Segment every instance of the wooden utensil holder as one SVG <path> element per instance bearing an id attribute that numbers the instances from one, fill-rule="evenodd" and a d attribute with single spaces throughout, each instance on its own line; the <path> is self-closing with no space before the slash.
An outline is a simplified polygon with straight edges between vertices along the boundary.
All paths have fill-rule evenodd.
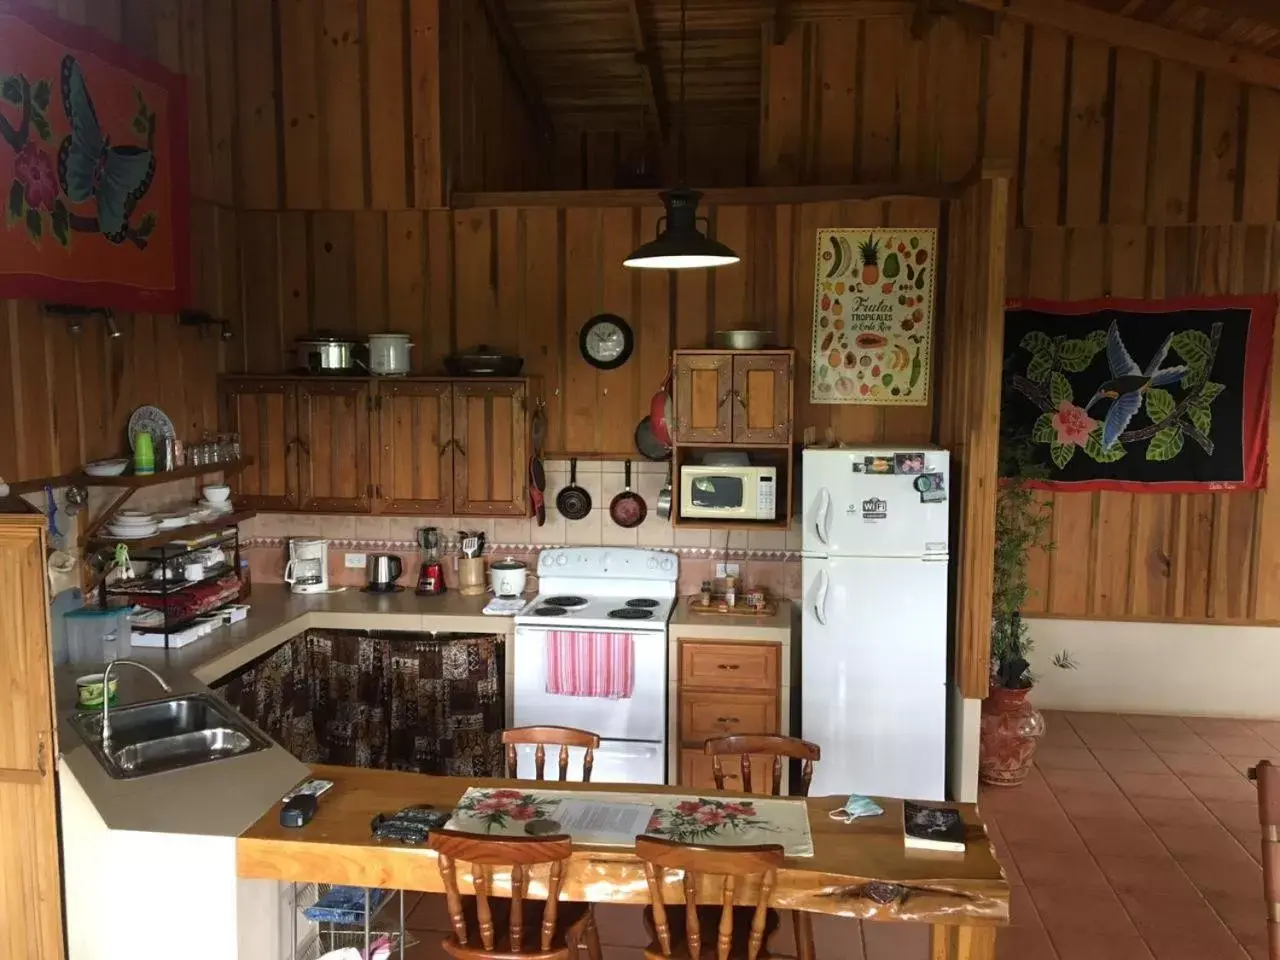
<path id="1" fill-rule="evenodd" d="M 478 596 L 486 593 L 486 563 L 482 557 L 470 558 L 459 558 L 458 565 L 460 594 L 468 596 Z"/>

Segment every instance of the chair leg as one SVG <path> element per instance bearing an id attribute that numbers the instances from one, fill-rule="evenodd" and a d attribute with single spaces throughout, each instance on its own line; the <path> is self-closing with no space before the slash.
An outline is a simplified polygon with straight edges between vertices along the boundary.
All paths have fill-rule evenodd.
<path id="1" fill-rule="evenodd" d="M 587 914 L 584 940 L 589 960 L 603 960 L 602 948 L 600 943 L 598 930 L 593 908 Z"/>
<path id="2" fill-rule="evenodd" d="M 792 911 L 794 935 L 798 960 L 815 960 L 815 948 L 813 940 L 812 919 L 808 911 Z"/>

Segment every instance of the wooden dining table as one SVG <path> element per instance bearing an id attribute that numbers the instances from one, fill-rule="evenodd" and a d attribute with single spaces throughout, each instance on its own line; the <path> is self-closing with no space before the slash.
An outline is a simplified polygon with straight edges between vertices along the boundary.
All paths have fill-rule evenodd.
<path id="1" fill-rule="evenodd" d="M 965 824 L 966 849 L 962 854 L 921 852 L 904 848 L 900 800 L 879 800 L 885 814 L 848 823 L 828 816 L 845 801 L 837 796 L 805 799 L 814 849 L 812 857 L 787 857 L 779 873 L 769 904 L 779 910 L 799 910 L 869 921 L 922 923 L 932 926 L 932 960 L 992 960 L 998 927 L 1008 923 L 1010 890 L 974 804 L 957 804 Z M 404 772 L 316 765 L 312 775 L 335 783 L 321 798 L 316 816 L 303 828 L 285 828 L 280 823 L 278 803 L 237 839 L 237 873 L 241 878 L 324 883 L 441 893 L 444 889 L 432 850 L 375 840 L 370 833 L 373 817 L 406 807 L 427 805 L 450 812 L 469 787 L 531 789 L 531 781 L 429 776 Z M 645 905 L 650 895 L 641 863 L 631 848 L 576 845 L 565 872 L 562 899 L 584 902 Z M 625 785 L 546 782 L 541 787 L 614 795 L 629 792 Z M 731 795 L 679 787 L 630 786 L 635 794 L 724 797 Z M 679 876 L 670 876 L 662 894 L 668 903 L 683 903 L 685 894 Z M 720 904 L 721 888 L 707 877 L 698 891 L 699 903 Z M 753 903 L 757 892 L 744 885 L 735 895 Z M 510 895 L 509 887 L 496 877 L 494 895 Z M 471 878 L 461 877 L 465 892 Z"/>

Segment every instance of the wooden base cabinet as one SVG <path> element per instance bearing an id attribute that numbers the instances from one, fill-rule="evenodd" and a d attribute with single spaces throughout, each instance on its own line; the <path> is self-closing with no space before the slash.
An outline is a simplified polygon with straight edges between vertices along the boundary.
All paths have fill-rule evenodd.
<path id="1" fill-rule="evenodd" d="M 0 956 L 61 960 L 65 956 L 54 771 L 57 753 L 54 722 L 52 664 L 45 568 L 45 518 L 37 516 L 0 517 L 0 688 L 5 694 L 0 700 L 0 839 Z"/>

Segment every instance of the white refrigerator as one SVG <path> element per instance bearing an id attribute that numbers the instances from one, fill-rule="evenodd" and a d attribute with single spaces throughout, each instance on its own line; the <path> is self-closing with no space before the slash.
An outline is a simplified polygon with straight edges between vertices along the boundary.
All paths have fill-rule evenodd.
<path id="1" fill-rule="evenodd" d="M 948 504 L 950 493 L 949 453 L 934 449 L 857 448 L 803 450 L 802 735 L 822 748 L 810 791 L 813 796 L 859 794 L 934 800 L 945 799 L 947 726 Z"/>

